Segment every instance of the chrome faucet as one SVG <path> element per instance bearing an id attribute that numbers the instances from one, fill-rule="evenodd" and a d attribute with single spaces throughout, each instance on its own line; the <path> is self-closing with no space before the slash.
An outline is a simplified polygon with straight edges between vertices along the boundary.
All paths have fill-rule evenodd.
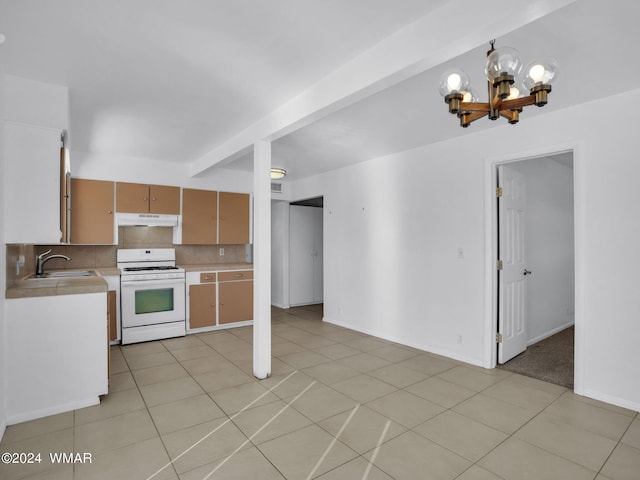
<path id="1" fill-rule="evenodd" d="M 48 251 L 36 256 L 36 277 L 40 277 L 44 275 L 44 267 L 45 263 L 52 259 L 57 258 L 62 258 L 68 261 L 72 259 L 68 256 L 57 254 L 51 255 L 45 258 L 45 256 L 49 254 L 52 250 L 48 250 Z"/>

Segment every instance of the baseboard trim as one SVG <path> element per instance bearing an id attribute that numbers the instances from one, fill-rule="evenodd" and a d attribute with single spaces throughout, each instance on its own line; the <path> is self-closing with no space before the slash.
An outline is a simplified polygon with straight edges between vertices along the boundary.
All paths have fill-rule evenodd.
<path id="1" fill-rule="evenodd" d="M 95 405 L 100 404 L 100 398 L 97 396 L 73 402 L 49 407 L 44 409 L 34 410 L 26 412 L 22 412 L 14 415 L 9 415 L 6 420 L 6 425 L 11 425 L 49 416 Z"/>
<path id="2" fill-rule="evenodd" d="M 631 401 L 617 397 L 606 394 L 595 390 L 585 389 L 583 396 L 587 397 L 613 405 L 627 409 L 637 412 L 640 412 L 640 403 Z"/>
<path id="3" fill-rule="evenodd" d="M 482 363 L 482 360 L 468 357 L 449 350 L 435 347 L 431 345 L 426 345 L 412 342 L 408 342 L 392 336 L 382 334 L 373 330 L 357 328 L 350 324 L 343 322 L 337 321 L 327 317 L 323 317 L 323 321 L 331 324 L 383 339 L 386 340 L 426 352 L 446 357 L 458 361 L 485 368 Z"/>
<path id="4" fill-rule="evenodd" d="M 5 419 L 2 419 L 1 423 L 0 421 L 0 442 L 2 441 L 4 433 L 5 433 L 7 425 Z"/>
<path id="5" fill-rule="evenodd" d="M 539 342 L 556 334 L 574 325 L 576 323 L 573 321 L 567 323 L 555 328 L 550 331 L 543 334 L 535 338 L 528 341 L 527 343 L 527 347 Z"/>

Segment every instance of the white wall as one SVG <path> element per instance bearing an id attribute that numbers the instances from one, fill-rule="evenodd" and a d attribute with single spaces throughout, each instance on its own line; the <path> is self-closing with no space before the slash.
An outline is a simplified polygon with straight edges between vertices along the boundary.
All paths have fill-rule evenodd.
<path id="1" fill-rule="evenodd" d="M 189 177 L 188 163 L 168 162 L 151 159 L 135 158 L 88 153 L 79 151 L 70 150 L 72 176 L 90 179 L 166 185 L 172 185 L 184 187 L 245 193 L 250 193 L 253 189 L 253 172 L 248 172 L 221 168 L 211 170 L 197 177 Z"/>
<path id="2" fill-rule="evenodd" d="M 4 119 L 27 124 L 67 130 L 69 125 L 69 96 L 67 87 L 40 82 L 11 75 L 5 75 L 5 88 L 6 94 Z"/>
<path id="3" fill-rule="evenodd" d="M 289 308 L 289 279 L 288 275 L 289 269 L 289 203 L 285 201 L 280 201 L 272 200 L 271 204 L 272 208 L 271 213 L 271 246 L 272 250 L 271 263 L 271 301 L 272 305 L 282 308 Z"/>
<path id="4" fill-rule="evenodd" d="M 4 185 L 5 179 L 5 163 L 10 160 L 4 158 L 4 121 L 9 121 L 64 130 L 68 129 L 69 122 L 68 87 L 49 84 L 10 75 L 0 75 L 0 136 L 2 140 L 0 151 L 0 185 Z M 6 305 L 4 292 L 6 287 L 6 258 L 5 233 L 6 213 L 5 208 L 9 208 L 8 200 L 4 197 L 7 190 L 3 188 L 0 194 L 0 257 L 0 288 L 1 295 L 0 306 L 0 439 L 4 431 L 8 393 L 6 385 L 8 362 L 6 357 L 7 347 L 6 323 L 7 323 Z"/>
<path id="5" fill-rule="evenodd" d="M 493 348 L 485 293 L 493 259 L 485 256 L 485 212 L 488 191 L 486 162 L 518 158 L 568 149 L 566 145 L 575 145 L 576 231 L 577 260 L 576 265 L 576 352 L 583 363 L 575 366 L 582 394 L 640 411 L 640 384 L 637 380 L 640 297 L 639 260 L 629 251 L 640 243 L 640 200 L 637 186 L 640 164 L 637 160 L 638 139 L 621 126 L 634 124 L 634 112 L 626 107 L 640 100 L 640 90 L 522 120 L 516 127 L 504 124 L 483 132 L 463 131 L 455 139 L 378 159 L 296 182 L 292 187 L 293 199 L 322 194 L 325 202 L 325 320 L 486 367 Z M 458 246 L 464 248 L 464 259 L 455 256 Z"/>
<path id="6" fill-rule="evenodd" d="M 6 288 L 6 246 L 4 242 L 5 234 L 5 203 L 4 194 L 0 194 L 0 240 L 0 281 L 0 388 L 0 440 L 2 439 L 6 426 L 6 400 L 7 398 L 5 386 L 6 382 L 6 367 L 7 363 L 6 354 L 6 323 L 5 306 L 6 302 L 4 293 Z M 6 112 L 5 97 L 5 76 L 0 75 L 0 112 Z M 0 148 L 0 185 L 4 185 L 5 175 L 5 169 L 4 148 Z M 0 137 L 4 145 L 4 118 L 0 118 Z"/>
<path id="7" fill-rule="evenodd" d="M 574 324 L 574 273 L 573 170 L 548 157 L 542 157 L 519 162 L 509 163 L 510 167 L 525 175 L 527 184 L 525 213 L 525 249 L 526 267 L 534 273 L 527 280 L 527 344 L 531 345 Z"/>

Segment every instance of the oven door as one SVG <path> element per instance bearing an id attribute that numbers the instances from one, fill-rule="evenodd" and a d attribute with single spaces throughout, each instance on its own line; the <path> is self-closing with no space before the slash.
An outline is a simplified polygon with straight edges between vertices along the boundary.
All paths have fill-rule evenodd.
<path id="1" fill-rule="evenodd" d="M 122 324 L 123 328 L 151 325 L 185 320 L 185 278 L 132 281 L 128 281 L 123 278 L 121 285 Z"/>

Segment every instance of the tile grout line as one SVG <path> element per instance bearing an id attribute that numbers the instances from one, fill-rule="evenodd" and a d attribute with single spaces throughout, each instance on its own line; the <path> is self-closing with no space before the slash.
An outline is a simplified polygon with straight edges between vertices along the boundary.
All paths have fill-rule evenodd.
<path id="1" fill-rule="evenodd" d="M 144 405 L 147 413 L 155 429 L 159 440 L 166 454 L 168 459 L 171 460 L 171 456 L 164 441 L 163 440 L 157 425 L 150 411 L 149 406 L 143 395 L 139 385 L 128 362 L 124 353 L 121 353 L 130 373 L 137 390 Z M 178 479 L 179 477 L 178 473 L 172 461 L 171 463 L 172 469 Z M 175 358 L 175 357 L 170 351 L 169 353 Z M 184 367 L 178 362 L 183 369 Z M 162 345 L 165 349 L 167 348 L 163 345 Z M 121 352 L 122 352 L 122 348 L 120 347 Z"/>
<path id="2" fill-rule="evenodd" d="M 472 464 L 484 469 L 478 463 L 481 461 L 498 448 L 509 440 L 514 438 L 533 447 L 544 451 L 556 457 L 590 471 L 594 471 L 584 465 L 559 455 L 547 449 L 531 443 L 526 440 L 515 437 L 515 434 L 539 416 L 548 408 L 558 400 L 565 392 L 560 393 L 554 400 L 511 433 L 503 440 L 495 446 L 484 455 Z M 470 417 L 466 417 L 475 421 L 479 421 Z M 597 477 L 599 472 L 594 472 Z M 492 471 L 491 471 L 492 474 L 499 475 Z M 480 395 L 482 392 L 478 392 Z M 486 425 L 492 428 L 490 425 Z M 564 387 L 566 392 L 566 387 Z M 484 424 L 483 422 L 478 422 Z M 602 464 L 606 463 L 606 461 Z"/>
<path id="3" fill-rule="evenodd" d="M 335 435 L 327 448 L 315 465 L 309 474 L 306 480 L 310 480 L 313 476 L 328 454 L 338 440 L 339 437 L 343 432 L 346 427 L 350 422 L 353 417 L 361 405 L 360 404 L 356 404 L 351 413 L 341 427 L 337 434 Z"/>
<path id="4" fill-rule="evenodd" d="M 203 437 L 182 453 L 173 459 L 169 456 L 170 462 L 150 476 L 145 480 L 150 480 L 153 478 L 170 465 L 173 465 L 175 470 L 175 464 L 174 462 L 186 454 L 218 430 L 228 423 L 233 421 L 233 419 L 248 409 L 255 403 L 287 380 L 297 372 L 295 371 L 288 376 L 273 387 L 265 392 L 238 412 L 231 417 L 227 416 L 227 419 L 213 430 Z"/>
<path id="5" fill-rule="evenodd" d="M 635 420 L 638 416 L 638 412 L 634 417 L 631 417 L 631 421 L 616 443 L 616 444 L 600 467 L 597 472 L 597 476 L 601 474 L 602 470 L 609 460 L 613 454 L 621 444 L 626 445 L 622 443 L 622 440 L 633 424 Z"/>
<path id="6" fill-rule="evenodd" d="M 379 438 L 374 452 L 372 455 L 371 459 L 368 460 L 367 466 L 363 475 L 362 480 L 367 480 L 369 474 L 372 466 L 375 462 L 378 453 L 383 440 L 387 433 L 391 423 L 391 420 L 387 420 Z"/>
<path id="7" fill-rule="evenodd" d="M 212 470 L 208 475 L 203 478 L 203 480 L 207 480 L 220 468 L 248 443 L 250 442 L 252 443 L 253 438 L 260 433 L 278 417 L 297 400 L 313 386 L 317 382 L 313 381 L 304 389 L 292 400 L 260 428 L 250 436 L 243 443 Z"/>

